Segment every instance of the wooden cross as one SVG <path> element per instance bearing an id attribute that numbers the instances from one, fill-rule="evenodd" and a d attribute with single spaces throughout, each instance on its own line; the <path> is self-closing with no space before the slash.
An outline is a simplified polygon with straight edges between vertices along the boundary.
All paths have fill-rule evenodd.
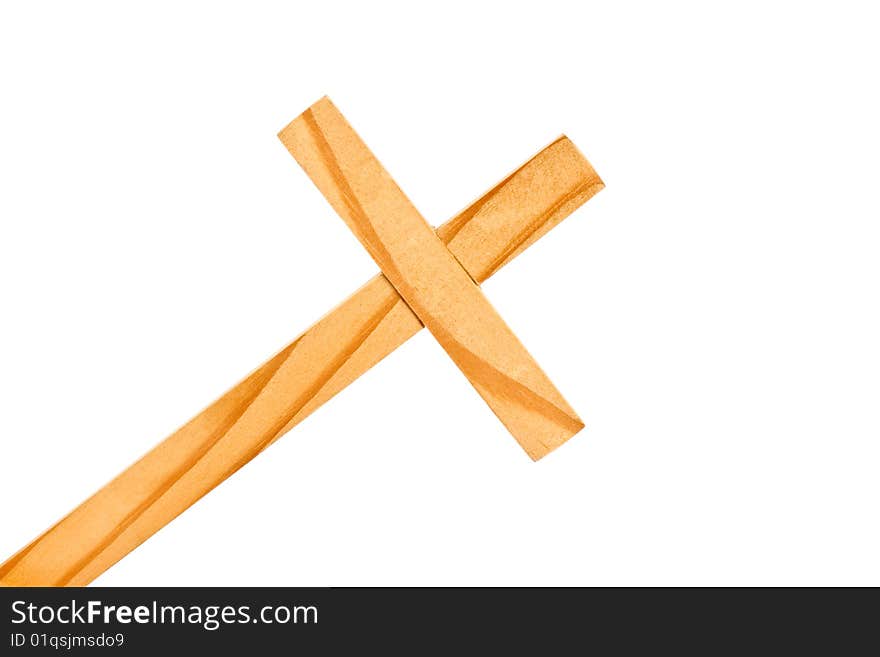
<path id="1" fill-rule="evenodd" d="M 260 367 L 0 567 L 0 584 L 11 586 L 82 586 L 92 581 L 425 326 L 429 330 L 532 459 L 540 458 L 580 430 L 584 425 L 480 291 L 479 285 L 604 187 L 601 179 L 568 138 L 560 137 L 435 232 L 430 228 L 331 102 L 324 97 L 286 127 L 279 137 L 383 271 Z"/>

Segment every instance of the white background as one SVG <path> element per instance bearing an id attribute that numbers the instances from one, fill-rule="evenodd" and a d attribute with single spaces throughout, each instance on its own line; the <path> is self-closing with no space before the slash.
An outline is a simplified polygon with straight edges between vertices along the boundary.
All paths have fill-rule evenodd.
<path id="1" fill-rule="evenodd" d="M 880 365 L 880 235 L 877 18 L 869 3 L 737 3 L 724 10 L 705 3 L 542 3 L 356 3 L 217 4 L 4 3 L 0 21 L 0 561 L 15 552 L 349 294 L 377 269 L 278 141 L 274 134 L 322 94 L 329 94 L 427 218 L 440 224 L 563 131 L 581 148 L 605 180 L 608 188 L 485 285 L 486 293 L 587 423 L 586 430 L 537 465 L 527 458 L 435 342 L 424 331 L 95 582 L 104 585 L 379 585 L 880 584 L 878 501 Z"/>

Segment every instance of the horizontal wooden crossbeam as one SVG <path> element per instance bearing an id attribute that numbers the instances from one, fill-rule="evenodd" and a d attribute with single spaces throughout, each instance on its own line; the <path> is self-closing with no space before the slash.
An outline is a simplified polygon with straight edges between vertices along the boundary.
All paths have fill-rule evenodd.
<path id="1" fill-rule="evenodd" d="M 282 141 L 381 268 L 382 272 L 532 459 L 541 458 L 583 428 L 583 423 L 483 294 L 477 284 L 430 227 L 334 105 L 325 96 L 279 133 Z"/>

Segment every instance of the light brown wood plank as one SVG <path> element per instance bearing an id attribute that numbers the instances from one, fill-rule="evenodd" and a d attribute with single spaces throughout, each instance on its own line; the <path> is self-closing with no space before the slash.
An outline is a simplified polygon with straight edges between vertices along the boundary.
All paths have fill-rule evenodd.
<path id="1" fill-rule="evenodd" d="M 284 433 L 289 430 L 417 332 L 422 324 L 380 273 L 263 365 L 0 567 L 0 584 L 30 586 L 86 585 L 150 537 Z M 481 280 L 563 219 L 603 187 L 600 179 L 569 140 L 561 138 L 546 148 L 437 231 L 452 251 Z"/>
<path id="2" fill-rule="evenodd" d="M 478 285 L 424 219 L 334 105 L 326 96 L 288 125 L 279 135 L 283 143 L 368 251 L 394 287 L 528 454 L 536 461 L 584 428 L 581 420 L 481 291 Z M 490 263 L 490 271 L 519 245 L 514 241 Z"/>

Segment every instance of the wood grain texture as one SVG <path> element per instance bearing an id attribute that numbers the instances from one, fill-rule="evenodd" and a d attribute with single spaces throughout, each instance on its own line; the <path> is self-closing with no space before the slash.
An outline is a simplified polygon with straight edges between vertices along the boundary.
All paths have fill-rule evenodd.
<path id="1" fill-rule="evenodd" d="M 19 586 L 78 586 L 87 584 L 168 523 L 277 439 L 417 332 L 422 325 L 381 273 L 251 374 L 0 567 L 0 584 Z M 558 223 L 603 187 L 589 163 L 566 138 L 559 138 L 437 231 L 439 235 L 477 280 L 483 280 Z"/>
<path id="2" fill-rule="evenodd" d="M 381 268 L 383 273 L 523 448 L 535 461 L 550 452 L 583 428 L 581 420 L 483 294 L 479 286 L 416 209 L 334 105 L 325 96 L 280 132 L 281 140 Z"/>

